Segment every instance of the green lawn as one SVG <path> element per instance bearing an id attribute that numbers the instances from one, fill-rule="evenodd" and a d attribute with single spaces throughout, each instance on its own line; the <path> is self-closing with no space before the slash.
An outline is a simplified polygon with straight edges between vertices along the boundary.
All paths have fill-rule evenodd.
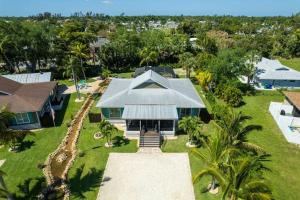
<path id="1" fill-rule="evenodd" d="M 271 92 L 260 92 L 255 96 L 248 96 L 244 98 L 246 104 L 240 108 L 244 113 L 253 117 L 253 119 L 248 123 L 260 125 L 264 128 L 259 132 L 255 132 L 251 133 L 249 139 L 264 148 L 267 152 L 271 154 L 271 161 L 266 164 L 271 170 L 271 172 L 266 173 L 266 177 L 271 184 L 271 185 L 275 199 L 282 199 L 289 200 L 300 199 L 300 194 L 298 191 L 300 187 L 300 148 L 295 145 L 288 143 L 280 131 L 272 117 L 268 112 L 268 108 L 271 101 L 283 101 L 283 95 L 276 91 Z M 163 148 L 164 152 L 184 152 L 188 151 L 185 146 L 186 136 L 179 136 L 178 140 L 167 141 Z M 200 192 L 201 188 L 206 187 L 209 180 L 207 179 L 194 186 L 196 198 L 200 200 L 220 199 L 220 197 Z M 193 176 L 195 173 L 203 168 L 203 162 L 202 162 L 190 155 L 190 163 Z M 206 132 L 213 132 L 210 130 L 206 130 Z"/>
<path id="2" fill-rule="evenodd" d="M 112 74 L 113 77 L 122 78 L 132 78 L 132 74 L 133 76 L 134 72 L 126 72 L 124 73 L 116 73 Z"/>
<path id="3" fill-rule="evenodd" d="M 8 152 L 7 147 L 0 149 L 0 159 L 6 159 L 5 164 L 0 168 L 8 175 L 4 178 L 10 192 L 16 194 L 18 197 L 28 195 L 24 199 L 30 199 L 41 187 L 43 181 L 44 183 L 44 177 L 41 169 L 36 166 L 39 164 L 43 164 L 47 158 L 48 154 L 55 150 L 60 143 L 62 139 L 65 135 L 67 131 L 67 126 L 64 124 L 71 119 L 71 115 L 75 115 L 79 108 L 81 107 L 82 103 L 75 103 L 74 101 L 77 95 L 71 95 L 71 97 L 66 99 L 65 103 L 65 107 L 61 112 L 57 112 L 56 123 L 58 127 L 45 128 L 39 131 L 35 131 L 35 136 L 30 136 L 26 137 L 24 141 L 24 145 L 26 149 L 18 153 L 14 153 Z M 20 191 L 18 187 L 20 185 L 26 188 L 29 184 L 29 192 L 24 192 Z"/>
<path id="4" fill-rule="evenodd" d="M 60 83 L 59 84 L 63 85 L 70 86 L 74 85 L 74 82 L 69 79 L 63 79 L 61 80 L 56 80 Z M 96 80 L 92 78 L 87 78 L 87 81 L 88 83 L 93 82 Z"/>
<path id="5" fill-rule="evenodd" d="M 71 199 L 96 199 L 99 189 L 103 173 L 105 169 L 106 163 L 110 152 L 124 152 L 128 153 L 137 151 L 137 145 L 135 140 L 124 140 L 122 136 L 123 134 L 121 131 L 114 137 L 115 147 L 111 148 L 104 148 L 105 139 L 95 140 L 93 137 L 94 133 L 98 132 L 98 123 L 90 123 L 87 117 L 86 118 L 82 129 L 77 147 L 80 153 L 80 154 L 84 154 L 82 157 L 78 155 L 68 175 L 71 188 L 72 195 Z M 94 105 L 91 110 L 93 112 L 100 112 Z"/>
<path id="6" fill-rule="evenodd" d="M 300 58 L 287 59 L 281 58 L 279 59 L 282 64 L 294 69 L 298 71 L 300 71 Z"/>

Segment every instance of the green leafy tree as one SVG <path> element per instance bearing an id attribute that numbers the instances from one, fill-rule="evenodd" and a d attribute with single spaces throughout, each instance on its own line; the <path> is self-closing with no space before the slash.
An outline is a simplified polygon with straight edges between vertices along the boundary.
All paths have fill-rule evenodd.
<path id="1" fill-rule="evenodd" d="M 244 75 L 247 77 L 247 84 L 249 85 L 251 80 L 253 80 L 253 78 L 256 72 L 256 67 L 255 65 L 261 60 L 261 56 L 256 52 L 254 51 L 252 51 L 245 55 L 245 61 L 246 59 L 244 69 L 242 73 Z"/>
<path id="2" fill-rule="evenodd" d="M 179 55 L 179 64 L 184 70 L 185 68 L 186 73 L 186 77 L 189 78 L 190 78 L 191 71 L 196 68 L 197 64 L 196 60 L 193 56 L 193 54 L 189 52 L 185 52 L 185 53 Z"/>
<path id="3" fill-rule="evenodd" d="M 141 59 L 140 66 L 148 65 L 146 66 L 153 65 L 154 65 L 158 63 L 158 58 L 159 54 L 157 52 L 147 48 L 141 49 L 140 54 Z"/>
<path id="4" fill-rule="evenodd" d="M 179 122 L 179 128 L 183 130 L 188 136 L 188 144 L 193 144 L 194 140 L 199 140 L 202 135 L 201 136 L 202 125 L 203 125 L 201 121 L 198 117 L 192 116 L 186 116 L 188 117 L 183 117 Z"/>
<path id="5" fill-rule="evenodd" d="M 101 132 L 106 139 L 108 145 L 111 146 L 112 144 L 112 137 L 115 133 L 117 131 L 116 127 L 109 122 L 105 120 L 102 120 L 99 125 L 100 132 Z"/>

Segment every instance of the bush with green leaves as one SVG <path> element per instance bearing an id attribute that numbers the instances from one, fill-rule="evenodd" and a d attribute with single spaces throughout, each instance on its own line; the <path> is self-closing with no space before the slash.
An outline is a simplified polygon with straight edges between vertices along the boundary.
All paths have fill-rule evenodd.
<path id="1" fill-rule="evenodd" d="M 241 90 L 231 85 L 227 84 L 219 84 L 215 90 L 215 92 L 214 94 L 219 98 L 223 100 L 229 105 L 233 107 L 237 107 L 240 106 L 243 101 L 243 98 Z"/>

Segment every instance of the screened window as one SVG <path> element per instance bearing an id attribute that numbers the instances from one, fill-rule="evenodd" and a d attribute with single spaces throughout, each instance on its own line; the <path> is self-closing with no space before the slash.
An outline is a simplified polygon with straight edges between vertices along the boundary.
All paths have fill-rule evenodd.
<path id="1" fill-rule="evenodd" d="M 190 116 L 191 114 L 191 108 L 181 108 L 181 115 L 180 113 L 181 117 L 187 116 Z"/>
<path id="2" fill-rule="evenodd" d="M 23 124 L 31 122 L 30 121 L 28 114 L 29 113 L 17 113 L 15 119 L 16 117 L 16 122 L 19 124 Z"/>
<path id="3" fill-rule="evenodd" d="M 121 109 L 119 108 L 110 108 L 109 114 L 110 118 L 120 118 L 121 116 Z"/>
<path id="4" fill-rule="evenodd" d="M 163 131 L 173 131 L 173 120 L 161 120 L 160 123 L 160 130 Z"/>
<path id="5" fill-rule="evenodd" d="M 140 129 L 140 121 L 138 120 L 127 120 L 127 131 L 139 131 Z"/>

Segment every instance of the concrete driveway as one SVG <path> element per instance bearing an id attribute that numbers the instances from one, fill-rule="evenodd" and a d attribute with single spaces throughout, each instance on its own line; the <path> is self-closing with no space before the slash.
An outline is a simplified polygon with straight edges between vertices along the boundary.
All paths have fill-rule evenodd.
<path id="1" fill-rule="evenodd" d="M 104 174 L 103 179 L 97 199 L 100 200 L 175 200 L 193 200 L 195 199 L 191 176 L 188 154 L 186 153 L 110 153 Z"/>

